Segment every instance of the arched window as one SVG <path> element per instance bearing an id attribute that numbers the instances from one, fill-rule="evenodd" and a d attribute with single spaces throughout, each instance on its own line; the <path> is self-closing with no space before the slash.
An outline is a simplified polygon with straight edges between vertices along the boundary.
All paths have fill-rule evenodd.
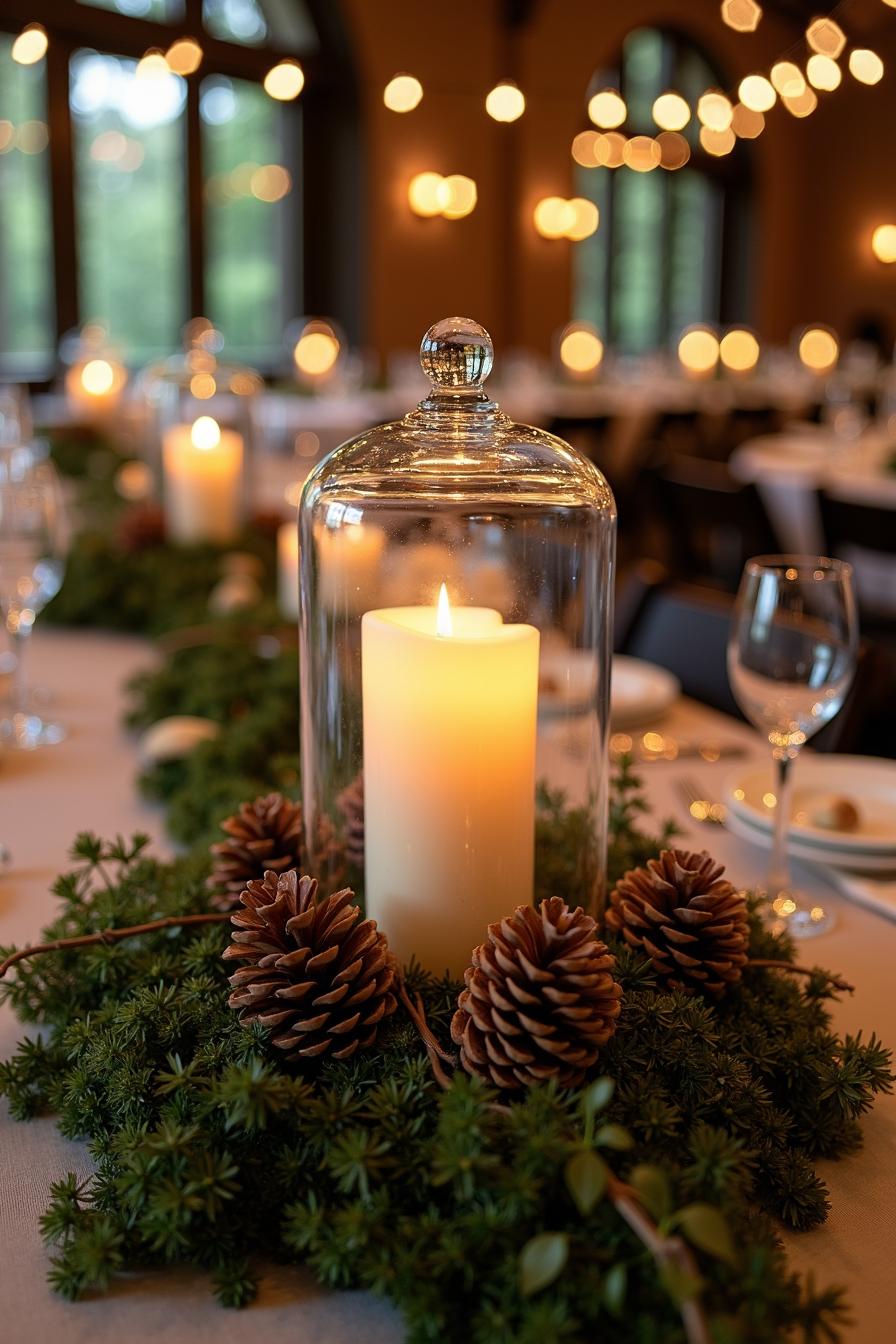
<path id="1" fill-rule="evenodd" d="M 129 361 L 136 364 L 177 347 L 180 328 L 192 315 L 205 314 L 223 329 L 231 352 L 264 366 L 277 360 L 286 321 L 310 309 L 334 313 L 351 331 L 356 325 L 320 214 L 339 214 L 337 168 L 351 191 L 355 110 L 351 66 L 333 5 L 304 0 L 43 0 L 14 1 L 0 11 L 0 376 L 36 377 L 50 373 L 60 334 L 90 319 L 101 318 Z M 301 60 L 307 87 L 296 101 L 276 101 L 262 88 L 266 72 L 284 56 Z M 14 37 L 23 27 L 26 20 L 43 24 L 49 40 L 45 57 L 25 65 L 13 58 Z M 182 50 L 183 74 L 173 73 L 160 54 L 146 62 L 146 52 L 164 53 L 186 38 L 202 49 L 197 69 Z"/>
<path id="2" fill-rule="evenodd" d="M 746 147 L 739 142 L 731 154 L 715 157 L 701 147 L 695 114 L 682 132 L 691 153 L 685 167 L 639 171 L 626 167 L 577 167 L 577 192 L 596 202 L 601 214 L 598 232 L 573 248 L 573 316 L 594 322 L 620 352 L 641 353 L 671 344 L 685 326 L 698 321 L 748 320 L 746 255 L 749 170 Z M 633 30 L 625 40 L 619 70 L 597 72 L 591 88 L 618 87 L 626 102 L 627 121 L 618 129 L 627 135 L 658 135 L 652 111 L 657 96 L 671 89 L 683 96 L 693 110 L 701 94 L 710 87 L 725 87 L 717 72 L 694 46 L 681 36 L 651 28 Z"/>

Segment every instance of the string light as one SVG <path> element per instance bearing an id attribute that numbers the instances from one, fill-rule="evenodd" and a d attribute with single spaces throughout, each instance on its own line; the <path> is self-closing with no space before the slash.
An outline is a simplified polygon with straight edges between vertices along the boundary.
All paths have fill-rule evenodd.
<path id="1" fill-rule="evenodd" d="M 690 119 L 691 113 L 690 108 L 686 100 L 680 94 L 670 91 L 659 96 L 653 103 L 652 112 L 653 118 L 657 126 L 666 131 L 680 131 L 686 126 Z"/>
<path id="2" fill-rule="evenodd" d="M 729 126 L 726 130 L 718 131 L 706 126 L 702 126 L 699 135 L 700 143 L 706 152 L 716 157 L 722 157 L 728 154 L 734 149 L 736 142 L 736 136 L 734 130 Z"/>
<path id="3" fill-rule="evenodd" d="M 872 251 L 877 259 L 886 264 L 896 263 L 896 224 L 890 224 L 878 225 L 874 230 L 871 241 Z"/>
<path id="4" fill-rule="evenodd" d="M 135 69 L 135 77 L 139 79 L 157 79 L 161 77 L 166 77 L 171 73 L 164 55 L 159 49 L 153 49 L 146 52 L 144 56 L 139 60 Z"/>
<path id="5" fill-rule="evenodd" d="M 203 57 L 203 52 L 200 46 L 194 39 L 187 37 L 175 41 L 169 48 L 165 55 L 166 64 L 173 73 L 184 76 L 194 73 L 200 67 Z"/>
<path id="6" fill-rule="evenodd" d="M 599 211 L 594 203 L 582 197 L 567 199 L 559 197 L 545 197 L 536 204 L 533 215 L 536 231 L 544 238 L 554 240 L 564 238 L 575 242 L 591 236 L 599 226 Z"/>
<path id="7" fill-rule="evenodd" d="M 673 131 L 663 131 L 657 137 L 657 144 L 660 150 L 660 167 L 672 171 L 682 168 L 689 160 L 691 151 L 687 140 L 680 133 Z"/>
<path id="8" fill-rule="evenodd" d="M 559 358 L 564 367 L 572 374 L 582 376 L 593 374 L 600 366 L 604 353 L 604 347 L 596 328 L 588 322 L 569 323 L 561 334 L 559 346 Z"/>
<path id="9" fill-rule="evenodd" d="M 433 217 L 442 214 L 442 206 L 439 195 L 439 189 L 443 180 L 441 174 L 429 171 L 416 174 L 411 180 L 408 187 L 408 199 L 410 207 L 414 213 L 422 217 Z"/>
<path id="10" fill-rule="evenodd" d="M 724 132 L 730 127 L 733 113 L 733 108 L 730 100 L 722 92 L 715 90 L 709 90 L 699 97 L 697 108 L 697 116 L 704 127 L 717 132 Z"/>
<path id="11" fill-rule="evenodd" d="M 265 76 L 263 83 L 264 90 L 271 97 L 279 101 L 291 101 L 298 97 L 304 87 L 305 81 L 304 71 L 299 63 L 293 60 L 283 60 L 271 68 Z"/>
<path id="12" fill-rule="evenodd" d="M 599 142 L 595 150 L 599 165 L 611 168 L 617 168 L 623 166 L 626 137 L 621 133 L 612 131 L 599 137 Z"/>
<path id="13" fill-rule="evenodd" d="M 838 24 L 831 18 L 819 18 L 812 21 L 806 31 L 806 39 L 810 48 L 815 52 L 835 59 L 840 55 L 846 44 L 846 36 Z"/>
<path id="14" fill-rule="evenodd" d="M 569 202 L 575 214 L 575 220 L 571 227 L 567 229 L 565 236 L 571 241 L 578 242 L 592 235 L 597 231 L 599 224 L 599 211 L 597 206 L 590 200 L 580 197 L 574 197 Z"/>
<path id="15" fill-rule="evenodd" d="M 394 76 L 385 87 L 383 94 L 384 105 L 391 111 L 402 114 L 414 110 L 419 104 L 423 96 L 423 86 L 417 78 L 409 74 L 401 73 Z"/>
<path id="16" fill-rule="evenodd" d="M 805 87 L 802 93 L 796 96 L 782 95 L 782 102 L 787 109 L 794 117 L 801 118 L 807 117 L 817 108 L 818 102 L 817 96 L 811 88 Z"/>
<path id="17" fill-rule="evenodd" d="M 575 162 L 584 167 L 592 168 L 599 166 L 599 160 L 597 156 L 598 143 L 602 138 L 598 132 L 585 130 L 576 135 L 572 143 L 571 153 Z"/>
<path id="18" fill-rule="evenodd" d="M 839 86 L 842 80 L 842 72 L 836 61 L 831 57 L 824 54 L 814 53 L 807 62 L 807 76 L 810 84 L 815 88 L 822 91 L 833 91 Z"/>
<path id="19" fill-rule="evenodd" d="M 618 91 L 606 89 L 598 92 L 590 98 L 588 105 L 588 116 L 595 125 L 603 129 L 611 129 L 619 126 L 625 121 L 627 114 L 626 104 Z"/>
<path id="20" fill-rule="evenodd" d="M 493 88 L 488 94 L 485 101 L 486 111 L 496 122 L 511 123 L 519 119 L 524 113 L 526 104 L 525 97 L 515 83 L 508 81 L 502 81 Z"/>
<path id="21" fill-rule="evenodd" d="M 436 191 L 442 214 L 446 219 L 459 219 L 471 214 L 477 203 L 478 195 L 475 180 L 460 174 L 454 174 L 443 178 L 438 185 Z"/>
<path id="22" fill-rule="evenodd" d="M 706 376 L 714 370 L 719 360 L 719 342 L 714 332 L 706 327 L 696 326 L 684 331 L 678 346 L 678 358 L 686 372 L 695 376 Z"/>
<path id="23" fill-rule="evenodd" d="M 297 341 L 293 351 L 293 359 L 298 372 L 312 378 L 320 378 L 328 374 L 333 370 L 340 353 L 340 342 L 334 331 L 325 323 L 312 322 L 307 325 Z"/>
<path id="24" fill-rule="evenodd" d="M 817 373 L 829 372 L 836 364 L 839 354 L 839 344 L 833 331 L 826 327 L 816 326 L 807 328 L 803 333 L 799 341 L 798 352 L 800 360 L 807 369 Z"/>
<path id="25" fill-rule="evenodd" d="M 753 110 L 740 103 L 734 107 L 731 128 L 739 139 L 755 139 L 761 134 L 765 127 L 765 119 L 762 113 Z"/>
<path id="26" fill-rule="evenodd" d="M 763 11 L 760 5 L 754 0 L 722 0 L 721 11 L 723 22 L 732 29 L 739 32 L 754 32 L 761 21 Z"/>
<path id="27" fill-rule="evenodd" d="M 883 61 L 875 52 L 869 49 L 854 48 L 850 53 L 848 62 L 850 72 L 856 80 L 867 85 L 873 85 L 879 82 L 883 75 L 884 69 Z"/>
<path id="28" fill-rule="evenodd" d="M 784 98 L 797 98 L 801 96 L 807 87 L 801 70 L 793 62 L 782 61 L 776 63 L 772 68 L 770 74 L 771 82 L 775 90 Z"/>
<path id="29" fill-rule="evenodd" d="M 250 192 L 256 199 L 268 203 L 273 203 L 285 197 L 291 189 L 292 181 L 290 173 L 283 166 L 276 164 L 261 165 L 252 173 L 249 184 Z"/>
<path id="30" fill-rule="evenodd" d="M 32 65 L 43 59 L 48 48 L 48 39 L 46 31 L 42 25 L 36 23 L 29 25 L 17 36 L 12 45 L 11 52 L 12 59 L 21 65 Z"/>
<path id="31" fill-rule="evenodd" d="M 771 109 L 777 100 L 777 95 L 775 89 L 768 79 L 758 74 L 751 74 L 741 80 L 738 91 L 741 103 L 751 111 L 763 113 Z"/>
<path id="32" fill-rule="evenodd" d="M 649 172 L 660 166 L 661 160 L 661 150 L 656 140 L 648 136 L 637 135 L 627 141 L 623 149 L 623 161 L 625 165 L 634 171 L 642 173 Z"/>
<path id="33" fill-rule="evenodd" d="M 719 355 L 722 363 L 730 372 L 741 373 L 748 372 L 755 368 L 759 360 L 760 348 L 758 340 L 752 332 L 744 328 L 732 328 L 722 339 L 719 345 Z"/>

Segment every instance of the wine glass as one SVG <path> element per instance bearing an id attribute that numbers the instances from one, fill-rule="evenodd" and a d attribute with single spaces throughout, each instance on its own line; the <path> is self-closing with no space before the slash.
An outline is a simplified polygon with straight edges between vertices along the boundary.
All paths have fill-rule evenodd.
<path id="1" fill-rule="evenodd" d="M 8 711 L 0 723 L 0 734 L 11 748 L 30 749 L 62 742 L 66 731 L 58 724 L 44 721 L 31 705 L 24 670 L 24 651 L 37 614 L 60 589 L 68 544 L 68 530 L 57 477 L 49 463 L 42 463 L 22 479 L 0 480 L 0 606 L 15 656 L 12 692 Z"/>
<path id="2" fill-rule="evenodd" d="M 832 927 L 833 917 L 814 902 L 809 909 L 789 881 L 786 839 L 791 810 L 792 764 L 805 742 L 840 711 L 855 672 L 858 635 L 851 566 L 837 560 L 811 556 L 771 555 L 748 560 L 740 584 L 728 647 L 728 670 L 733 693 L 746 717 L 767 736 L 777 768 L 772 849 L 766 895 L 779 922 L 798 938 L 816 934 Z"/>

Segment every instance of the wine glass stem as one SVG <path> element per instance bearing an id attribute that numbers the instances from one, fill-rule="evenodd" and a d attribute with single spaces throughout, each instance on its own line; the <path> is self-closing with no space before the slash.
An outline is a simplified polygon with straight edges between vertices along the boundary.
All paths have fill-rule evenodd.
<path id="1" fill-rule="evenodd" d="M 25 652 L 32 627 L 30 622 L 25 622 L 11 613 L 7 616 L 7 628 L 14 659 L 11 705 L 13 713 L 27 712 L 27 680 L 25 672 Z"/>
<path id="2" fill-rule="evenodd" d="M 769 899 L 773 900 L 783 891 L 787 891 L 790 885 L 787 846 L 788 825 L 791 811 L 792 769 L 794 757 L 786 749 L 778 748 L 773 752 L 777 767 L 776 798 L 774 814 L 773 840 L 768 878 Z"/>

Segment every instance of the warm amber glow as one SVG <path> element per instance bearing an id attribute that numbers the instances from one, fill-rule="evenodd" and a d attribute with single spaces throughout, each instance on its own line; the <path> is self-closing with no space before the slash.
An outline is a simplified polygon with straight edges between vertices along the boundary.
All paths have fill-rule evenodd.
<path id="1" fill-rule="evenodd" d="M 192 38 L 181 38 L 174 42 L 169 48 L 165 56 L 166 63 L 173 73 L 184 76 L 194 73 L 200 67 L 203 57 L 203 51 L 199 44 Z"/>
<path id="2" fill-rule="evenodd" d="M 722 364 L 730 371 L 740 373 L 747 372 L 755 368 L 759 358 L 760 350 L 759 342 L 753 333 L 746 329 L 734 328 L 725 334 L 719 345 L 719 354 Z"/>
<path id="3" fill-rule="evenodd" d="M 838 58 L 846 44 L 845 34 L 838 24 L 831 18 L 817 18 L 811 22 L 806 31 L 806 39 L 809 46 L 814 52 L 833 58 Z"/>
<path id="4" fill-rule="evenodd" d="M 282 101 L 289 101 L 298 97 L 304 87 L 305 79 L 303 69 L 297 61 L 291 60 L 283 60 L 271 68 L 265 76 L 263 87 L 270 97 Z"/>
<path id="5" fill-rule="evenodd" d="M 599 214 L 598 207 L 591 201 L 585 198 L 576 197 L 571 199 L 568 203 L 573 209 L 575 218 L 573 224 L 566 230 L 565 235 L 570 241 L 581 241 L 595 233 L 599 225 Z"/>
<path id="6" fill-rule="evenodd" d="M 437 195 L 443 216 L 448 219 L 459 219 L 471 213 L 477 204 L 477 189 L 475 181 L 463 175 L 453 174 L 442 179 L 437 188 Z"/>
<path id="7" fill-rule="evenodd" d="M 394 112 L 402 114 L 412 111 L 418 106 L 423 96 L 423 86 L 417 78 L 411 75 L 402 73 L 395 75 L 386 86 L 383 93 L 383 102 L 388 109 Z"/>
<path id="8" fill-rule="evenodd" d="M 652 113 L 655 122 L 662 130 L 673 131 L 680 131 L 689 122 L 691 114 L 690 108 L 686 100 L 679 94 L 670 91 L 659 96 L 653 104 Z"/>
<path id="9" fill-rule="evenodd" d="M 442 208 L 439 191 L 443 179 L 440 174 L 433 172 L 423 172 L 414 176 L 411 180 L 408 187 L 408 200 L 413 213 L 423 217 L 431 217 L 441 214 Z"/>
<path id="10" fill-rule="evenodd" d="M 806 83 L 801 69 L 792 62 L 782 60 L 773 66 L 770 74 L 772 86 L 781 96 L 793 99 L 799 98 L 804 92 L 806 88 Z"/>
<path id="11" fill-rule="evenodd" d="M 738 138 L 747 139 L 757 138 L 765 128 L 765 118 L 761 112 L 754 111 L 739 103 L 734 108 L 731 128 Z"/>
<path id="12" fill-rule="evenodd" d="M 23 154 L 34 155 L 43 152 L 47 147 L 49 141 L 48 126 L 41 120 L 29 120 L 24 122 L 18 127 L 15 137 L 16 146 Z"/>
<path id="13" fill-rule="evenodd" d="M 568 326 L 560 336 L 559 355 L 562 364 L 569 372 L 579 375 L 592 374 L 600 366 L 604 353 L 604 346 L 595 328 L 589 324 L 579 323 Z"/>
<path id="14" fill-rule="evenodd" d="M 705 376 L 715 368 L 719 358 L 719 342 L 714 332 L 705 327 L 692 327 L 683 334 L 678 344 L 678 357 L 685 371 L 694 375 Z"/>
<path id="15" fill-rule="evenodd" d="M 824 91 L 832 91 L 840 85 L 842 78 L 842 73 L 839 66 L 835 60 L 827 55 L 816 53 L 811 56 L 807 63 L 807 75 L 809 82 L 814 88 Z"/>
<path id="16" fill-rule="evenodd" d="M 627 114 L 626 104 L 621 96 L 617 91 L 610 89 L 605 89 L 592 96 L 588 104 L 588 114 L 591 121 L 597 126 L 604 129 L 617 127 L 625 121 Z"/>
<path id="17" fill-rule="evenodd" d="M 810 327 L 805 330 L 799 342 L 798 351 L 799 357 L 804 366 L 814 372 L 827 372 L 836 365 L 839 354 L 839 346 L 836 336 L 830 329 L 823 327 Z"/>
<path id="18" fill-rule="evenodd" d="M 703 125 L 700 130 L 700 143 L 707 153 L 717 157 L 723 157 L 732 151 L 736 143 L 736 136 L 734 130 L 730 127 L 723 131 L 717 131 Z"/>
<path id="19" fill-rule="evenodd" d="M 331 330 L 314 329 L 305 331 L 296 343 L 293 353 L 294 361 L 299 372 L 310 377 L 320 377 L 330 372 L 336 364 L 340 350 L 339 340 Z"/>
<path id="20" fill-rule="evenodd" d="M 775 89 L 768 79 L 758 74 L 751 74 L 741 80 L 738 91 L 741 103 L 750 110 L 757 112 L 764 112 L 770 110 L 775 104 L 777 97 Z"/>
<path id="21" fill-rule="evenodd" d="M 498 122 L 507 123 L 514 122 L 522 116 L 526 106 L 525 97 L 519 88 L 513 83 L 509 81 L 503 81 L 491 89 L 486 98 L 485 103 L 487 114 Z"/>
<path id="22" fill-rule="evenodd" d="M 443 581 L 440 588 L 437 606 L 436 623 L 436 634 L 440 637 L 451 638 L 453 631 L 451 612 L 446 585 Z"/>
<path id="23" fill-rule="evenodd" d="M 216 420 L 210 416 L 200 416 L 191 427 L 190 436 L 193 446 L 202 450 L 211 450 L 219 445 L 221 438 L 220 428 Z"/>
<path id="24" fill-rule="evenodd" d="M 564 237 L 575 224 L 576 220 L 575 209 L 568 200 L 555 196 L 542 198 L 536 205 L 533 215 L 536 230 L 545 239 L 558 239 Z"/>
<path id="25" fill-rule="evenodd" d="M 733 113 L 733 108 L 731 102 L 725 94 L 715 90 L 709 90 L 699 98 L 697 105 L 697 116 L 703 126 L 713 131 L 721 132 L 725 131 L 730 127 Z"/>
<path id="26" fill-rule="evenodd" d="M 191 377 L 189 387 L 191 395 L 196 399 L 201 400 L 210 399 L 216 393 L 216 380 L 210 372 L 198 372 Z"/>
<path id="27" fill-rule="evenodd" d="M 635 172 L 650 172 L 659 166 L 661 161 L 661 150 L 659 144 L 652 137 L 641 135 L 633 137 L 626 142 L 623 148 L 623 163 Z"/>
<path id="28" fill-rule="evenodd" d="M 135 77 L 139 79 L 157 79 L 161 77 L 167 77 L 170 73 L 166 58 L 160 50 L 155 49 L 149 51 L 138 61 L 135 71 Z"/>
<path id="29" fill-rule="evenodd" d="M 676 170 L 684 166 L 690 158 L 690 147 L 684 136 L 675 131 L 663 131 L 657 137 L 657 144 L 660 150 L 660 166 L 668 170 Z"/>
<path id="30" fill-rule="evenodd" d="M 855 48 L 851 51 L 849 57 L 849 69 L 854 78 L 864 84 L 873 85 L 879 82 L 884 72 L 884 65 L 879 55 L 870 49 Z"/>
<path id="31" fill-rule="evenodd" d="M 612 131 L 598 137 L 598 142 L 595 147 L 595 155 L 600 165 L 612 168 L 617 168 L 623 165 L 626 137 L 618 132 Z"/>
<path id="32" fill-rule="evenodd" d="M 872 249 L 876 258 L 883 263 L 890 264 L 896 262 L 896 224 L 883 224 L 876 227 L 872 235 Z"/>
<path id="33" fill-rule="evenodd" d="M 572 143 L 571 152 L 574 161 L 584 167 L 598 167 L 597 149 L 599 142 L 602 138 L 597 131 L 583 131 L 576 135 Z"/>
<path id="34" fill-rule="evenodd" d="M 782 95 L 782 103 L 792 115 L 798 118 L 808 117 L 818 106 L 817 96 L 811 88 L 805 87 L 802 93 L 797 96 Z"/>
<path id="35" fill-rule="evenodd" d="M 46 32 L 42 25 L 34 23 L 27 26 L 14 40 L 11 50 L 12 59 L 22 65 L 30 65 L 39 62 L 44 56 L 48 47 L 48 40 Z"/>
<path id="36" fill-rule="evenodd" d="M 754 0 L 722 0 L 721 9 L 722 18 L 725 24 L 734 30 L 740 32 L 752 32 L 756 30 L 762 17 L 762 7 Z"/>
<path id="37" fill-rule="evenodd" d="M 8 120 L 4 119 L 0 121 L 0 154 L 6 153 L 13 148 L 15 141 L 15 126 Z"/>
<path id="38" fill-rule="evenodd" d="M 98 396 L 104 395 L 112 390 L 116 380 L 114 368 L 106 359 L 92 359 L 85 363 L 81 372 L 81 383 L 84 390 L 91 395 Z"/>
<path id="39" fill-rule="evenodd" d="M 250 192 L 257 199 L 264 202 L 271 203 L 278 201 L 287 195 L 291 189 L 292 184 L 290 172 L 280 165 L 271 164 L 258 167 L 252 174 L 250 180 Z"/>

